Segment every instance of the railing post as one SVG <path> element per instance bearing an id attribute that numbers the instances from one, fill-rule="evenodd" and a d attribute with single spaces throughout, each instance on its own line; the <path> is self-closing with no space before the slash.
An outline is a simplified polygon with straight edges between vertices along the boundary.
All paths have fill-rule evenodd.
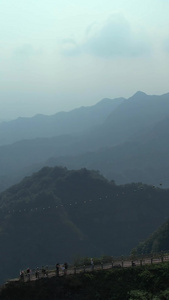
<path id="1" fill-rule="evenodd" d="M 141 257 L 141 265 L 143 265 L 144 257 L 142 252 Z"/>
<path id="2" fill-rule="evenodd" d="M 133 267 L 137 266 L 136 265 L 132 259 L 131 264 L 131 266 Z"/>
<path id="3" fill-rule="evenodd" d="M 151 264 L 153 264 L 153 255 L 151 255 Z"/>
<path id="4" fill-rule="evenodd" d="M 163 263 L 164 260 L 163 253 L 161 253 L 161 262 Z"/>
<path id="5" fill-rule="evenodd" d="M 122 268 L 124 265 L 124 260 L 122 255 Z"/>
<path id="6" fill-rule="evenodd" d="M 140 262 L 140 266 L 142 266 L 142 258 L 141 256 Z"/>

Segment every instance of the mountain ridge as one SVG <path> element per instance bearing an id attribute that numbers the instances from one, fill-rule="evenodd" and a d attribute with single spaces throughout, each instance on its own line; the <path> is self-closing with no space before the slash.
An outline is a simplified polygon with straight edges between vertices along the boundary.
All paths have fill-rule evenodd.
<path id="1" fill-rule="evenodd" d="M 95 126 L 102 123 L 110 112 L 124 100 L 124 98 L 120 98 L 112 99 L 106 98 L 92 106 L 82 107 L 77 108 L 72 110 L 68 112 L 59 112 L 55 114 L 51 115 L 36 115 L 30 118 L 23 118 L 21 117 L 15 120 L 4 122 L 0 124 L 0 145 L 9 144 L 13 143 L 22 139 L 32 139 L 41 137 L 42 138 L 48 138 L 61 135 L 78 134 Z"/>
<path id="2" fill-rule="evenodd" d="M 169 116 L 169 94 L 165 94 L 161 96 L 154 96 L 144 95 L 149 100 L 144 101 L 140 100 L 133 104 L 135 98 L 131 101 L 127 99 L 121 98 L 121 102 L 116 101 L 117 106 L 112 113 L 108 107 L 107 110 L 108 116 L 105 121 L 86 130 L 75 134 L 63 135 L 47 138 L 39 137 L 33 140 L 27 139 L 13 143 L 13 144 L 0 147 L 0 173 L 1 183 L 0 190 L 4 189 L 20 180 L 23 176 L 30 175 L 31 170 L 36 171 L 52 160 L 61 165 L 69 167 L 68 162 L 68 156 L 70 161 L 72 156 L 71 168 L 76 168 L 83 167 L 99 169 L 109 179 L 114 179 L 120 184 L 135 181 L 141 181 L 153 184 L 157 184 L 156 177 L 168 177 L 168 171 L 164 165 L 168 160 L 166 149 L 168 146 L 168 125 L 167 121 Z M 100 106 L 99 111 L 102 111 L 102 103 L 107 102 L 111 102 L 111 100 L 103 100 L 97 105 Z M 119 166 L 123 163 L 125 166 L 118 169 L 117 162 L 114 161 L 112 155 L 117 158 Z M 92 119 L 94 106 L 89 117 Z M 132 159 L 131 153 L 135 150 L 135 154 Z M 88 156 L 93 157 L 93 163 L 90 158 L 88 162 Z M 96 162 L 99 154 L 101 161 Z M 74 125 L 80 128 L 79 124 L 75 122 Z M 85 119 L 86 125 L 89 119 Z M 165 187 L 169 186 L 167 181 Z M 78 115 L 76 120 L 81 118 Z M 80 156 L 83 158 L 80 163 Z M 163 175 L 159 176 L 158 171 Z M 73 115 L 77 112 L 73 110 Z M 97 115 L 97 119 L 101 115 Z M 161 136 L 159 132 L 161 129 Z M 131 146 L 129 150 L 129 143 Z M 107 153 L 110 154 L 106 157 Z"/>

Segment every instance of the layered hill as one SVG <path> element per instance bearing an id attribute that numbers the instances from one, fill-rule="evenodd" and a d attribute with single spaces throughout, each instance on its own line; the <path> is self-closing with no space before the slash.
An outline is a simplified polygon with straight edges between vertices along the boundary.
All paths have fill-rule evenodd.
<path id="1" fill-rule="evenodd" d="M 113 178 L 117 184 L 122 184 L 129 183 L 138 181 L 158 186 L 162 183 L 162 187 L 169 187 L 169 151 L 168 153 L 169 143 L 168 135 L 169 129 L 169 118 L 166 118 L 157 123 L 150 129 L 140 135 L 135 139 L 116 146 L 98 150 L 97 152 L 92 151 L 80 155 L 64 156 L 53 158 L 47 161 L 48 166 L 62 165 L 72 169 L 78 169 L 84 167 L 90 169 L 97 169 L 107 178 L 111 180 Z"/>
<path id="2" fill-rule="evenodd" d="M 169 217 L 169 191 L 141 184 L 142 183 L 119 186 L 112 181 L 108 181 L 96 171 L 90 171 L 83 169 L 76 171 L 69 171 L 65 168 L 52 168 L 46 167 L 31 176 L 24 179 L 18 184 L 11 187 L 0 195 L 0 252 L 1 280 L 18 275 L 19 269 L 44 265 L 53 265 L 57 262 L 72 261 L 77 255 L 93 257 L 107 254 L 112 256 L 129 254 L 130 252 L 139 242 L 144 240 L 163 223 Z"/>
<path id="3" fill-rule="evenodd" d="M 36 115 L 31 118 L 19 118 L 15 120 L 0 123 L 0 145 L 11 144 L 17 141 L 24 140 L 40 138 L 49 138 L 62 135 L 66 135 L 79 134 L 85 131 L 95 127 L 103 123 L 111 112 L 125 100 L 124 98 L 112 99 L 105 98 L 99 102 L 95 105 L 87 107 L 81 107 L 68 112 L 60 112 L 50 116 L 44 115 Z"/>
<path id="4" fill-rule="evenodd" d="M 87 140 L 91 150 L 102 148 L 115 146 L 121 144 L 125 142 L 139 140 L 141 136 L 149 131 L 159 122 L 169 117 L 169 93 L 159 96 L 146 95 L 145 93 L 141 92 L 137 92 L 136 94 L 122 102 L 116 109 L 111 112 L 103 124 L 98 127 L 87 136 Z"/>
<path id="5" fill-rule="evenodd" d="M 49 122 L 50 126 L 44 117 L 35 123 L 29 118 L 29 126 L 25 127 L 24 122 L 17 121 L 6 125 L 9 125 L 11 132 L 15 139 L 22 139 L 21 131 L 25 135 L 25 139 L 11 144 L 0 146 L 0 177 L 1 181 L 0 188 L 1 191 L 28 175 L 46 165 L 52 166 L 59 165 L 78 169 L 82 167 L 99 170 L 106 178 L 115 180 L 119 184 L 142 181 L 144 183 L 157 185 L 162 181 L 164 187 L 169 187 L 169 170 L 168 166 L 169 156 L 168 152 L 169 112 L 169 94 L 158 96 L 150 96 L 138 91 L 135 95 L 128 99 L 123 99 L 105 100 L 92 107 L 78 109 L 69 113 L 59 114 L 60 121 L 58 121 L 58 113 L 56 123 Z M 42 137 L 40 133 L 47 135 L 46 130 L 51 133 L 46 137 Z M 30 135 L 37 136 L 39 133 L 39 138 L 30 139 Z M 1 133 L 5 134 L 6 129 L 1 127 Z M 29 128 L 29 136 L 26 128 Z M 16 137 L 17 133 L 21 136 Z"/>

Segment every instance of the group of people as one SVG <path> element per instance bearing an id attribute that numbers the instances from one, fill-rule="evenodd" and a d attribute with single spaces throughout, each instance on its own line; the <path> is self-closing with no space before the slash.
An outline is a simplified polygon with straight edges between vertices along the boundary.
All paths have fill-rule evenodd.
<path id="1" fill-rule="evenodd" d="M 40 278 L 40 274 L 41 272 L 41 277 L 48 277 L 48 266 L 46 267 L 42 266 L 42 267 L 41 271 L 38 267 L 33 271 L 33 275 L 34 274 L 36 279 L 39 279 Z M 59 276 L 61 271 L 65 275 L 67 275 L 68 265 L 66 262 L 62 265 L 61 266 L 58 262 L 56 265 L 56 276 Z M 25 269 L 27 270 L 21 271 L 20 272 L 20 280 L 23 281 L 24 281 L 26 277 L 28 282 L 29 281 L 30 281 L 31 276 L 32 272 L 30 269 L 30 268 Z"/>
<path id="2" fill-rule="evenodd" d="M 66 262 L 64 264 L 60 266 L 60 265 L 58 262 L 56 265 L 56 276 L 59 276 L 60 271 L 62 270 L 64 273 L 64 275 L 67 275 L 68 265 Z"/>
<path id="3" fill-rule="evenodd" d="M 61 274 L 67 275 L 68 265 L 66 261 L 65 263 L 61 265 L 58 262 L 56 265 L 56 276 L 59 276 L 61 271 L 63 273 Z M 30 279 L 31 277 L 31 272 L 30 268 L 28 268 L 24 271 L 20 271 L 20 280 L 23 281 L 24 281 L 25 276 L 29 282 Z M 41 277 L 48 277 L 48 266 L 46 267 L 42 266 L 41 273 L 42 276 Z M 38 267 L 34 270 L 35 278 L 37 279 L 41 278 L 40 277 L 40 270 Z M 92 257 L 91 259 L 91 269 L 93 272 L 94 268 L 94 263 Z"/>
<path id="4" fill-rule="evenodd" d="M 31 272 L 30 268 L 27 268 L 26 271 L 20 271 L 20 280 L 23 281 L 24 281 L 25 275 L 27 277 L 28 281 L 30 281 L 31 273 Z"/>

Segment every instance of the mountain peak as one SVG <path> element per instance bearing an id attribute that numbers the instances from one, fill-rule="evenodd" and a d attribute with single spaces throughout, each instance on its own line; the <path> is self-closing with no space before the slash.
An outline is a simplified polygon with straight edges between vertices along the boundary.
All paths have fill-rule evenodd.
<path id="1" fill-rule="evenodd" d="M 141 91 L 137 91 L 131 98 L 135 98 L 138 97 L 136 98 L 140 97 L 138 98 L 143 97 L 147 96 L 147 94 Z"/>

